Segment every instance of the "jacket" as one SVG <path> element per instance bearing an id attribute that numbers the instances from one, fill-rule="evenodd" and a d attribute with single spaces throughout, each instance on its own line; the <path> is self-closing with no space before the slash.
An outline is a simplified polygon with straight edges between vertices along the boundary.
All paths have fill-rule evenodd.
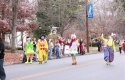
<path id="1" fill-rule="evenodd" d="M 4 57 L 4 45 L 0 40 L 0 59 L 3 59 Z"/>

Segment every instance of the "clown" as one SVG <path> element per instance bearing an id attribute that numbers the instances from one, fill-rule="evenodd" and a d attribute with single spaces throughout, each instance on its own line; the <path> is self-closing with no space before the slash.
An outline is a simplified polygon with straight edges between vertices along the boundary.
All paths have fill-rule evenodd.
<path id="1" fill-rule="evenodd" d="M 39 64 L 42 64 L 43 60 L 45 64 L 46 62 L 47 64 L 48 54 L 48 44 L 45 38 L 45 35 L 41 35 L 40 38 L 40 40 L 38 40 L 37 48 L 38 54 L 38 58 Z"/>
<path id="2" fill-rule="evenodd" d="M 108 39 L 106 39 L 103 37 L 103 33 L 101 37 L 101 38 L 107 45 L 104 49 L 104 60 L 105 60 L 107 65 L 108 65 L 112 64 L 110 63 L 113 62 L 114 58 L 114 52 L 116 52 L 115 44 L 114 43 L 113 39 L 115 34 L 112 33 L 111 36 L 108 37 Z"/>
<path id="3" fill-rule="evenodd" d="M 29 58 L 30 60 L 30 64 L 32 64 L 32 60 L 35 53 L 33 50 L 33 41 L 32 43 L 31 38 L 26 39 L 29 41 L 26 43 L 26 52 L 25 53 L 27 60 L 25 63 L 28 64 L 29 62 Z"/>
<path id="4" fill-rule="evenodd" d="M 76 59 L 76 54 L 78 54 L 78 50 L 77 52 L 78 46 L 78 39 L 77 41 L 76 36 L 77 35 L 73 34 L 71 35 L 71 39 L 69 47 L 69 54 L 71 54 L 72 58 L 72 65 L 76 65 L 77 64 Z"/>

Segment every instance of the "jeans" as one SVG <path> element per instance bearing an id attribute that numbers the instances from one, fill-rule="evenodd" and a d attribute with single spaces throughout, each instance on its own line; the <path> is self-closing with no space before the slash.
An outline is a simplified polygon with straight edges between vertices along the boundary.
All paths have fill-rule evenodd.
<path id="1" fill-rule="evenodd" d="M 56 58 L 60 58 L 60 49 L 58 48 L 56 48 Z"/>
<path id="2" fill-rule="evenodd" d="M 51 46 L 49 49 L 49 59 L 52 59 L 52 52 L 53 48 Z"/>
<path id="3" fill-rule="evenodd" d="M 122 47 L 119 47 L 119 51 L 121 55 L 122 52 Z"/>
<path id="4" fill-rule="evenodd" d="M 6 76 L 5 71 L 3 67 L 3 65 L 4 59 L 0 59 L 0 80 L 5 80 Z"/>

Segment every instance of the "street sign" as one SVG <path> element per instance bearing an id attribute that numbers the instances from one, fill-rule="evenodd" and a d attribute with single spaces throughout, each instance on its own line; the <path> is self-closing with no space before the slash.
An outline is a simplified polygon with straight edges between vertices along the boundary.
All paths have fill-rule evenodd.
<path id="1" fill-rule="evenodd" d="M 88 18 L 93 18 L 93 4 L 88 4 Z"/>

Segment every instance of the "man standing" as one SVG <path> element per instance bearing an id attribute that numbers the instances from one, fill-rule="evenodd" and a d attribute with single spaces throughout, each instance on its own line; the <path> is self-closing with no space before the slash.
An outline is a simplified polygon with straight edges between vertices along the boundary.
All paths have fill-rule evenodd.
<path id="1" fill-rule="evenodd" d="M 5 80 L 6 76 L 3 66 L 4 58 L 4 43 L 3 45 L 2 41 L 0 37 L 0 80 Z"/>
<path id="2" fill-rule="evenodd" d="M 101 40 L 99 39 L 97 43 L 98 51 L 98 52 L 102 51 L 100 50 L 101 46 Z"/>
<path id="3" fill-rule="evenodd" d="M 35 53 L 36 53 L 36 47 L 37 41 L 36 43 L 36 38 L 33 38 L 33 49 Z M 37 61 L 37 55 L 38 54 L 34 54 L 33 60 L 36 61 Z"/>

